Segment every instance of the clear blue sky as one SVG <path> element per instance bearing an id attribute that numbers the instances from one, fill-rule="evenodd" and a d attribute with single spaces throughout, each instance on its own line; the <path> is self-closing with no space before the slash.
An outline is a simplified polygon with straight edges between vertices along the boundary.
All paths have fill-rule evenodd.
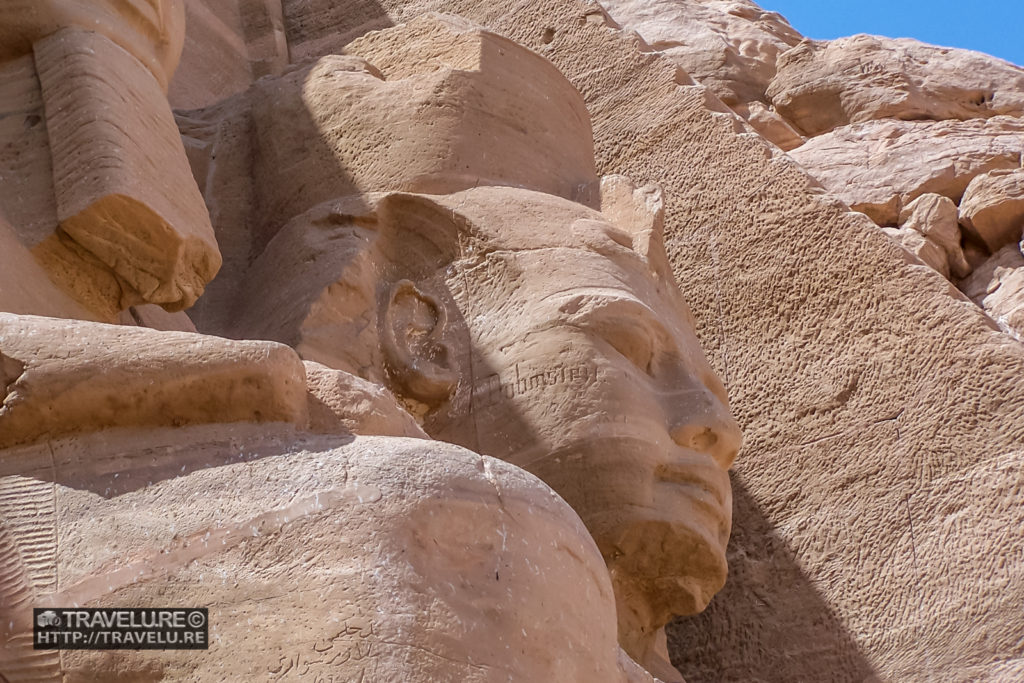
<path id="1" fill-rule="evenodd" d="M 754 0 L 763 8 L 781 13 L 803 35 L 816 39 L 829 39 L 860 33 L 915 38 L 924 42 L 953 47 L 962 47 L 988 53 L 1024 67 L 1024 0 L 976 0 L 965 2 L 961 0 Z"/>

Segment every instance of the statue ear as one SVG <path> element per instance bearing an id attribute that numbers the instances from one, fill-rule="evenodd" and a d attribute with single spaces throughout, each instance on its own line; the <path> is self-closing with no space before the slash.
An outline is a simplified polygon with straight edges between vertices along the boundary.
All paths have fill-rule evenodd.
<path id="1" fill-rule="evenodd" d="M 451 366 L 452 353 L 445 339 L 447 313 L 445 305 L 435 297 L 423 291 L 409 280 L 401 280 L 393 285 L 387 295 L 382 316 L 381 338 L 389 375 L 398 393 L 430 405 L 436 405 L 449 397 L 456 386 L 457 374 Z"/>

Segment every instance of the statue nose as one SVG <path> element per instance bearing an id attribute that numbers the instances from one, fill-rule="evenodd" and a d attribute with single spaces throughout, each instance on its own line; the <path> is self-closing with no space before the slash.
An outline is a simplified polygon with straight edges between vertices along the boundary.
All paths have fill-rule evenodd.
<path id="1" fill-rule="evenodd" d="M 742 444 L 742 432 L 726 405 L 710 390 L 703 389 L 697 391 L 681 393 L 674 396 L 670 407 L 670 434 L 673 441 L 681 447 L 708 454 L 724 469 L 728 469 L 732 464 Z"/>

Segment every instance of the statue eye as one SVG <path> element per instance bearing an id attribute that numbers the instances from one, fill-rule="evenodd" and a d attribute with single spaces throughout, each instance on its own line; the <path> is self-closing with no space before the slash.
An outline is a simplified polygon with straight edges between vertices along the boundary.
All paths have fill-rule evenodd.
<path id="1" fill-rule="evenodd" d="M 653 374 L 654 346 L 650 334 L 642 325 L 634 321 L 624 321 L 623 323 L 612 326 L 605 326 L 600 332 L 601 337 L 606 341 L 622 356 L 628 360 L 641 371 L 649 375 Z"/>

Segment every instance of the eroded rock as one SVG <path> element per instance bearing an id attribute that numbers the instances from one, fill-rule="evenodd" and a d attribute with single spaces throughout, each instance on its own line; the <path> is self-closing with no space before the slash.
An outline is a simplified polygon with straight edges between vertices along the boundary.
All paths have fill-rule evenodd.
<path id="1" fill-rule="evenodd" d="M 806 136 L 817 136 L 844 125 L 878 119 L 931 120 L 986 118 L 998 115 L 1021 116 L 1024 112 L 1024 69 L 982 53 L 961 49 L 938 47 L 907 38 L 894 39 L 863 34 L 831 41 L 806 40 L 778 57 L 776 73 L 767 89 L 767 96 L 779 112 Z"/>
<path id="2" fill-rule="evenodd" d="M 960 283 L 961 290 L 987 312 L 999 325 L 1005 331 L 1019 340 L 1024 340 L 1024 257 L 1018 244 L 1011 244 L 1003 247 L 984 263 L 977 267 L 971 275 Z"/>
<path id="3" fill-rule="evenodd" d="M 667 55 L 700 83 L 710 88 L 717 96 L 730 105 L 762 100 L 767 86 L 775 73 L 775 63 L 778 56 L 803 39 L 780 14 L 764 10 L 748 0 L 610 0 L 601 3 L 617 23 L 627 30 L 636 31 L 654 49 Z"/>
<path id="4" fill-rule="evenodd" d="M 1006 116 L 965 121 L 911 122 L 888 120 L 849 125 L 811 139 L 789 154 L 828 189 L 854 209 L 866 213 L 880 225 L 895 225 L 903 207 L 923 194 L 934 193 L 959 201 L 970 182 L 977 176 L 994 170 L 1020 168 L 1024 138 L 1024 120 Z"/>
<path id="5" fill-rule="evenodd" d="M 737 104 L 732 107 L 734 111 L 742 117 L 762 136 L 784 151 L 789 151 L 798 147 L 805 142 L 805 138 L 798 133 L 788 122 L 767 106 L 757 101 L 744 104 Z"/>
<path id="6" fill-rule="evenodd" d="M 940 273 L 946 278 L 950 277 L 948 257 L 942 246 L 935 240 L 911 228 L 898 228 L 885 227 L 881 229 L 890 237 L 897 241 L 901 246 L 919 259 L 924 263 Z"/>
<path id="7" fill-rule="evenodd" d="M 960 221 L 967 230 L 982 241 L 994 253 L 1009 243 L 1020 241 L 1024 224 L 1024 168 L 995 170 L 994 171 L 975 177 L 967 187 L 960 205 Z"/>
<path id="8" fill-rule="evenodd" d="M 957 207 L 949 198 L 934 194 L 926 194 L 919 197 L 903 208 L 899 220 L 902 228 L 913 230 L 925 236 L 944 250 L 948 261 L 948 267 L 940 269 L 947 277 L 951 274 L 957 278 L 962 278 L 968 275 L 971 268 L 965 257 L 961 244 L 962 237 L 958 221 Z"/>
<path id="9" fill-rule="evenodd" d="M 627 670 L 616 641 L 614 598 L 601 555 L 578 517 L 549 487 L 517 467 L 444 443 L 402 438 L 312 436 L 277 425 L 237 424 L 97 434 L 5 451 L 0 465 L 0 515 L 15 549 L 24 557 L 19 605 L 146 607 L 161 604 L 210 606 L 210 650 L 179 651 L 159 657 L 147 651 L 65 652 L 59 664 L 64 676 L 114 681 L 126 672 L 158 679 L 222 680 L 242 676 L 250 680 L 341 676 L 343 680 L 464 681 L 486 683 L 496 670 L 515 681 L 653 682 L 650 676 Z M 18 668 L 38 676 L 50 670 L 51 662 L 36 657 Z M 5 647 L 0 662 L 11 675 L 14 652 Z M 9 589 L 13 571 L 0 575 Z M 40 504 L 40 515 L 24 515 Z"/>

